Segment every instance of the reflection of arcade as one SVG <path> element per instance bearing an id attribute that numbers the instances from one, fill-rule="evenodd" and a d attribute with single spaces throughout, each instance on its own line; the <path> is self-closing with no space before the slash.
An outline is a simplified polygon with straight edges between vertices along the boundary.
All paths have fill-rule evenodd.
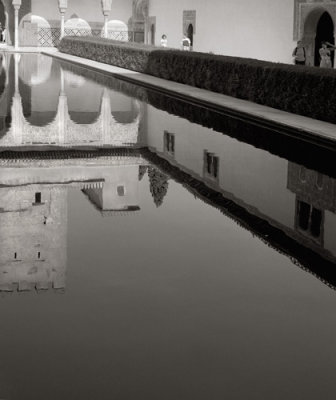
<path id="1" fill-rule="evenodd" d="M 124 215 L 139 210 L 138 192 L 139 188 L 139 169 L 144 163 L 140 155 L 132 150 L 115 150 L 112 155 L 99 158 L 58 159 L 38 160 L 22 160 L 21 162 L 4 160 L 1 170 L 0 211 L 0 292 L 21 291 L 51 289 L 64 289 L 67 258 L 67 222 L 68 218 L 67 203 L 68 190 L 72 188 L 82 190 L 103 216 L 119 214 Z"/>
<path id="2" fill-rule="evenodd" d="M 59 88 L 58 103 L 53 110 L 37 113 L 39 119 L 43 120 L 44 114 L 54 114 L 53 119 L 41 126 L 32 123 L 31 110 L 25 111 L 23 105 L 23 100 L 20 93 L 19 83 L 21 77 L 21 89 L 26 88 L 25 93 L 33 85 L 41 85 L 41 79 L 48 79 L 48 73 L 51 74 L 51 68 L 46 57 L 43 64 L 50 68 L 45 68 L 46 76 L 39 74 L 39 78 L 33 75 L 29 76 L 26 68 L 20 68 L 20 55 L 15 53 L 14 57 L 13 88 L 7 87 L 1 99 L 0 107 L 2 119 L 8 118 L 8 103 L 12 102 L 10 111 L 11 117 L 11 123 L 8 128 L 4 123 L 0 129 L 0 147 L 12 147 L 32 145 L 37 146 L 53 145 L 69 147 L 80 146 L 110 147 L 136 145 L 138 141 L 139 124 L 141 117 L 140 106 L 138 102 L 132 101 L 135 115 L 133 121 L 119 122 L 112 111 L 110 92 L 106 89 L 102 90 L 100 106 L 97 116 L 91 123 L 78 123 L 73 120 L 77 113 L 69 111 L 68 96 L 66 89 L 66 75 L 60 68 L 60 82 L 56 82 Z M 28 109 L 37 105 L 40 99 L 32 97 L 29 101 Z M 29 60 L 28 56 L 23 56 L 25 63 Z M 8 65 L 11 61 L 5 60 Z M 77 103 L 81 102 L 80 98 Z"/>

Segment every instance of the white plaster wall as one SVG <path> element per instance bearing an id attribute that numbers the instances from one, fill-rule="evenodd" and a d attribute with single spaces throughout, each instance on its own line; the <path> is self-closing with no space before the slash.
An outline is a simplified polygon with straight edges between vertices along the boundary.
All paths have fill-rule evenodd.
<path id="1" fill-rule="evenodd" d="M 183 33 L 183 10 L 196 10 L 196 33 L 194 37 L 194 51 L 207 52 L 260 59 L 279 62 L 292 63 L 291 55 L 294 47 L 293 36 L 294 6 L 294 0 L 213 0 L 209 1 L 199 0 L 180 0 L 173 3 L 164 0 L 150 0 L 149 15 L 156 16 L 156 42 L 158 46 L 162 34 L 167 34 L 169 47 L 179 47 Z"/>

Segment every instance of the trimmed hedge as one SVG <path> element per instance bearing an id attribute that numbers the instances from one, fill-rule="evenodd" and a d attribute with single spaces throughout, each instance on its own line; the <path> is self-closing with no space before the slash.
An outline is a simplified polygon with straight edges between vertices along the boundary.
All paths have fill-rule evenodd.
<path id="1" fill-rule="evenodd" d="M 77 37 L 66 37 L 60 42 L 59 51 L 74 55 L 152 75 L 161 78 L 209 90 L 286 111 L 333 123 L 336 123 L 336 71 L 332 69 L 325 69 L 268 62 L 250 59 L 232 57 L 203 53 L 158 48 L 141 44 L 120 42 L 97 38 Z"/>

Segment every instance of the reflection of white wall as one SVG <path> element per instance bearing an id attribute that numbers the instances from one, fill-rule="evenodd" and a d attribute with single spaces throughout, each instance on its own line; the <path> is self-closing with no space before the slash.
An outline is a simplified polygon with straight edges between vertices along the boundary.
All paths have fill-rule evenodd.
<path id="1" fill-rule="evenodd" d="M 257 209 L 261 213 L 268 216 L 289 228 L 294 228 L 295 195 L 287 190 L 287 180 L 288 164 L 286 160 L 275 157 L 266 152 L 253 147 L 221 134 L 202 127 L 164 112 L 156 110 L 149 105 L 147 114 L 148 134 L 147 141 L 149 146 L 162 152 L 164 131 L 175 133 L 175 159 L 177 163 L 187 170 L 199 177 L 203 177 L 203 168 L 204 150 L 211 152 L 220 158 L 219 188 L 237 198 L 242 203 Z"/>
<path id="2" fill-rule="evenodd" d="M 336 242 L 335 238 L 336 226 L 336 215 L 333 213 L 329 211 L 325 211 L 325 217 L 324 232 L 325 244 L 325 248 L 329 250 L 334 254 L 336 254 Z"/>
<path id="3" fill-rule="evenodd" d="M 180 0 L 172 7 L 171 2 L 164 0 L 149 1 L 149 15 L 156 16 L 156 40 L 159 41 L 163 33 L 167 35 L 169 47 L 180 47 L 182 36 L 182 20 L 183 10 L 196 10 L 196 33 L 194 37 L 194 50 L 199 51 L 211 52 L 236 56 L 256 58 L 273 61 L 292 62 L 291 54 L 293 49 L 293 26 L 294 0 L 255 0 L 251 1 L 245 0 L 235 0 L 231 1 L 215 0 L 208 1 L 200 0 Z"/>
<path id="4" fill-rule="evenodd" d="M 1 188 L 0 193 L 0 209 L 4 210 L 0 214 L 0 290 L 10 290 L 12 284 L 18 284 L 20 289 L 31 289 L 35 287 L 47 288 L 51 284 L 56 288 L 65 288 L 66 255 L 67 247 L 66 241 L 67 233 L 67 193 L 59 189 L 47 188 L 43 185 L 34 185 L 27 188 Z M 41 204 L 35 204 L 35 192 L 41 193 Z"/>
<path id="5" fill-rule="evenodd" d="M 300 239 L 295 229 L 296 194 L 288 189 L 288 161 L 275 156 L 267 152 L 224 135 L 191 123 L 185 120 L 148 106 L 147 115 L 147 140 L 148 146 L 161 153 L 164 149 L 164 130 L 175 135 L 175 151 L 174 158 L 167 156 L 173 163 L 177 163 L 180 168 L 196 177 L 203 179 L 204 155 L 205 150 L 219 157 L 219 177 L 218 182 L 205 181 L 211 186 L 215 185 L 215 189 L 223 191 L 224 196 L 231 198 L 251 212 L 267 219 L 269 222 L 284 228 L 299 241 Z M 336 215 L 325 210 L 324 235 L 324 249 L 329 251 L 336 257 L 336 244 L 334 234 L 336 227 Z M 323 251 L 312 244 L 314 249 Z"/>

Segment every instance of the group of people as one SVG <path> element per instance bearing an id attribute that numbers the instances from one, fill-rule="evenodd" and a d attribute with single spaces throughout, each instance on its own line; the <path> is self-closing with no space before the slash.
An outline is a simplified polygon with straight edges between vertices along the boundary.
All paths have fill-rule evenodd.
<path id="1" fill-rule="evenodd" d="M 184 35 L 182 40 L 181 43 L 181 48 L 184 50 L 190 51 L 191 49 L 191 42 L 190 38 L 185 35 Z M 162 47 L 166 47 L 168 46 L 168 42 L 167 37 L 164 33 L 161 38 L 161 45 Z"/>
<path id="2" fill-rule="evenodd" d="M 324 41 L 321 46 L 322 46 L 319 50 L 320 60 L 320 64 L 318 65 L 322 68 L 332 68 L 331 53 L 332 52 L 336 49 L 336 46 L 326 41 Z M 293 55 L 295 64 L 300 65 L 305 65 L 306 63 L 306 51 L 302 41 L 298 41 L 296 47 L 293 52 L 292 57 Z"/>

